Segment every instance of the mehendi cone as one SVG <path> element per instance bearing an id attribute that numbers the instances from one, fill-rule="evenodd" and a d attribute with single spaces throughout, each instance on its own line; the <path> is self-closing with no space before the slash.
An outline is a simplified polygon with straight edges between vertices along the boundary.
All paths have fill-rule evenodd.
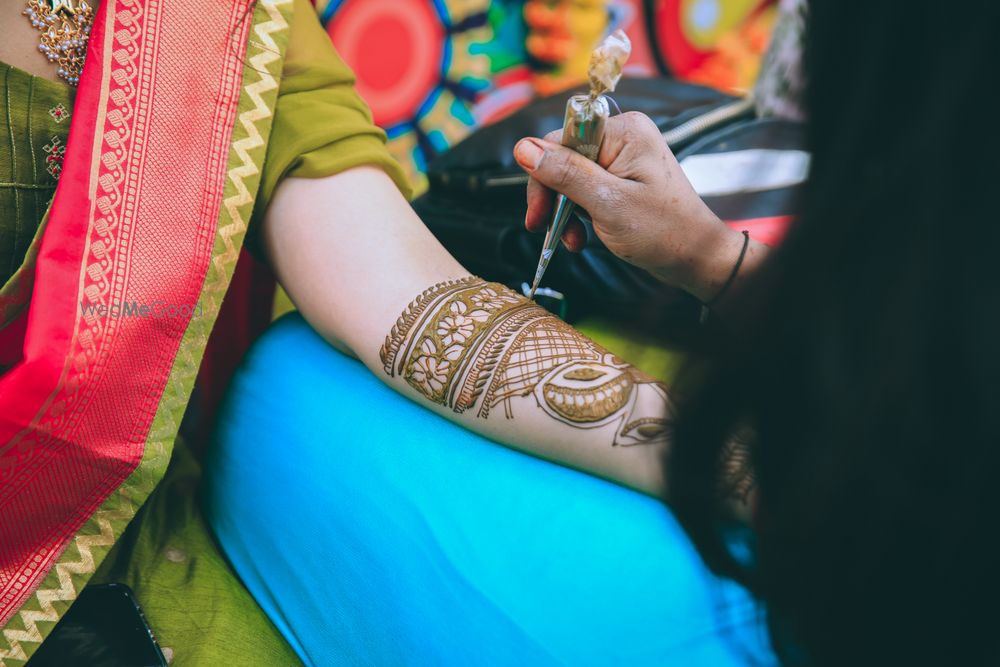
<path id="1" fill-rule="evenodd" d="M 614 91 L 621 77 L 626 62 L 631 52 L 631 43 L 623 30 L 616 30 L 603 41 L 593 52 L 588 70 L 591 91 L 586 95 L 573 95 L 567 103 L 561 144 L 573 149 L 593 161 L 597 160 L 607 119 L 610 115 L 608 100 L 605 93 Z M 560 241 L 563 232 L 576 205 L 563 195 L 558 195 L 554 216 L 547 229 L 540 258 L 528 298 L 533 298 L 543 276 Z"/>

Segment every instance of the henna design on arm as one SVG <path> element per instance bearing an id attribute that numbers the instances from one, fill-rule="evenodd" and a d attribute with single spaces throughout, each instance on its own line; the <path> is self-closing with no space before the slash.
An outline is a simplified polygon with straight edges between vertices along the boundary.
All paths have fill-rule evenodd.
<path id="1" fill-rule="evenodd" d="M 635 369 L 532 302 L 501 285 L 472 277 L 438 284 L 426 290 L 405 309 L 387 337 L 379 355 L 386 373 L 391 377 L 398 376 L 429 401 L 461 413 L 473 410 L 478 418 L 489 419 L 499 408 L 508 420 L 530 405 L 561 424 L 582 429 L 613 428 L 612 444 L 624 446 L 665 442 L 668 430 L 667 393 L 663 384 Z"/>

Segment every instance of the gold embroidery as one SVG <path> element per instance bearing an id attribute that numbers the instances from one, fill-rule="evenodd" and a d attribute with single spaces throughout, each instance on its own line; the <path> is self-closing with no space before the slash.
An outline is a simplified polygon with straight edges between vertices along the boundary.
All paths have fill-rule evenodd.
<path id="1" fill-rule="evenodd" d="M 66 149 L 65 145 L 59 137 L 54 136 L 49 144 L 43 145 L 43 149 L 47 154 L 45 160 L 46 166 L 46 170 L 54 179 L 58 180 L 61 174 Z"/>
<path id="2" fill-rule="evenodd" d="M 60 123 L 69 118 L 71 114 L 62 103 L 58 103 L 55 107 L 50 108 L 48 112 L 51 117 L 58 123 Z"/>

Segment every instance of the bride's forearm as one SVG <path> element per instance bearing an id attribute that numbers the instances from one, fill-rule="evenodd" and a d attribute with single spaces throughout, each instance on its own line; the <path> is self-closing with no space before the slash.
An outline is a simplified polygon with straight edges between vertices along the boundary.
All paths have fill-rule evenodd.
<path id="1" fill-rule="evenodd" d="M 275 193 L 263 232 L 270 259 L 286 291 L 310 323 L 329 340 L 345 345 L 395 389 L 452 420 L 510 446 L 562 463 L 655 495 L 663 495 L 662 459 L 667 436 L 668 400 L 664 386 L 615 357 L 539 307 L 503 287 L 471 277 L 430 234 L 383 173 L 365 167 L 322 180 L 288 179 Z"/>
<path id="2" fill-rule="evenodd" d="M 380 369 L 393 386 L 467 427 L 519 449 L 603 476 L 648 493 L 663 494 L 662 449 L 667 443 L 669 408 L 665 386 L 618 358 L 543 309 L 501 285 L 470 277 L 439 283 L 421 292 L 402 312 L 379 350 Z"/>

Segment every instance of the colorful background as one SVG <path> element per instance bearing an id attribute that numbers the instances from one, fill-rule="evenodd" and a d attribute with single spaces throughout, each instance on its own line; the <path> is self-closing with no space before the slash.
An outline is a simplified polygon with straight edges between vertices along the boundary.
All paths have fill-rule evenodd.
<path id="1" fill-rule="evenodd" d="M 754 80 L 776 16 L 775 0 L 317 0 L 317 10 L 340 55 L 356 70 L 358 90 L 372 108 L 375 121 L 388 132 L 390 150 L 407 169 L 418 193 L 426 188 L 426 163 L 480 126 L 502 117 L 538 96 L 549 95 L 584 81 L 590 50 L 609 32 L 621 26 L 631 36 L 634 52 L 627 73 L 632 76 L 667 75 L 732 91 L 747 90 Z"/>

